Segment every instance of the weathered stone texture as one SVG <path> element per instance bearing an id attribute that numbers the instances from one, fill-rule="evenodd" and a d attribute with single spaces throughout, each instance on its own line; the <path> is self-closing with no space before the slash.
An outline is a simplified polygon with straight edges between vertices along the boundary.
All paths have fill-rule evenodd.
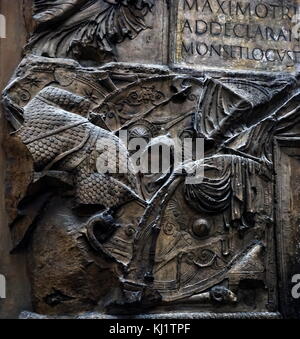
<path id="1" fill-rule="evenodd" d="M 250 318 L 299 317 L 299 302 L 290 297 L 291 277 L 299 269 L 299 193 L 292 183 L 299 183 L 300 98 L 297 50 L 299 43 L 293 32 L 296 1 L 224 1 L 84 0 L 57 1 L 34 0 L 34 17 L 36 28 L 25 49 L 25 56 L 2 94 L 9 129 L 3 128 L 6 157 L 1 173 L 6 173 L 4 217 L 1 226 L 3 272 L 17 285 L 10 285 L 9 299 L 3 303 L 4 315 L 13 315 L 22 308 L 30 310 L 30 299 L 34 311 L 44 317 L 102 318 L 117 315 L 155 313 L 173 317 L 167 312 L 189 312 L 191 318 Z M 160 166 L 154 171 L 144 171 L 140 165 L 154 165 L 161 149 L 167 149 L 163 160 L 171 159 L 165 172 Z M 194 146 L 185 159 L 176 157 L 186 142 Z M 27 19 L 28 1 L 15 9 Z M 133 157 L 137 138 L 141 141 L 139 162 Z M 241 55 L 226 53 L 240 45 Z M 202 180 L 190 175 L 192 169 L 202 174 Z M 39 317 L 33 313 L 23 313 L 22 318 Z M 6 69 L 14 68 L 17 61 L 13 58 Z M 156 156 L 149 161 L 147 154 L 154 150 Z M 195 147 L 204 144 L 203 155 Z M 7 131 L 15 131 L 9 137 Z"/>

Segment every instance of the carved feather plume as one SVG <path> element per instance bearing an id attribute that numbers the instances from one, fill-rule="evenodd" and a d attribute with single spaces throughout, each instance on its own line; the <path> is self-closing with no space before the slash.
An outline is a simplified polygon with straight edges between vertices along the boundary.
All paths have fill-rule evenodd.
<path id="1" fill-rule="evenodd" d="M 57 0 L 53 1 L 41 0 L 35 0 L 34 5 L 34 18 L 38 24 L 37 29 L 26 50 L 35 54 L 51 57 L 71 57 L 103 61 L 109 55 L 114 55 L 115 51 L 114 48 L 116 44 L 123 42 L 126 38 L 133 39 L 142 31 L 148 28 L 145 21 L 145 17 L 154 5 L 154 0 Z"/>

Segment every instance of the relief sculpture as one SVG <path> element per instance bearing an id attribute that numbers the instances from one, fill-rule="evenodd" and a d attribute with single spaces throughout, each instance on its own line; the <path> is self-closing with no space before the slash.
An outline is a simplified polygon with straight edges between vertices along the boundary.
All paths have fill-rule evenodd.
<path id="1" fill-rule="evenodd" d="M 87 312 L 96 312 L 115 315 L 188 310 L 195 312 L 230 313 L 239 312 L 274 314 L 279 311 L 276 260 L 276 243 L 274 142 L 276 138 L 299 134 L 299 114 L 300 94 L 297 76 L 289 75 L 279 77 L 207 72 L 193 72 L 152 65 L 119 62 L 116 46 L 153 29 L 145 23 L 157 4 L 155 0 L 87 0 L 57 1 L 34 0 L 34 16 L 37 28 L 25 49 L 26 54 L 3 95 L 7 118 L 13 130 L 7 142 L 16 144 L 29 157 L 25 183 L 8 192 L 7 207 L 13 214 L 10 225 L 13 242 L 12 255 L 22 249 L 28 258 L 34 312 L 47 316 L 76 315 Z M 193 168 L 202 167 L 204 173 L 202 182 L 188 183 L 189 172 L 180 170 L 184 164 L 171 163 L 168 172 L 144 173 L 137 170 L 127 143 L 136 138 L 145 139 L 145 146 L 142 156 L 155 147 L 170 147 L 172 140 L 204 140 L 203 158 L 191 157 L 189 165 Z M 105 163 L 112 168 L 106 173 L 101 173 L 98 167 Z M 114 149 L 118 149 L 118 162 L 113 162 Z M 125 131 L 129 139 L 125 142 L 121 136 Z"/>

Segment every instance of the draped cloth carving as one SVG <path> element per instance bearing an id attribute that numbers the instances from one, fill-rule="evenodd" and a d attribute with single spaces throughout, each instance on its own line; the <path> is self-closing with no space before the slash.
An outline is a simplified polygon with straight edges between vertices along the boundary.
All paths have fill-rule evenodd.
<path id="1" fill-rule="evenodd" d="M 28 46 L 28 50 L 41 55 L 45 55 L 51 57 L 60 57 L 93 58 L 96 60 L 101 60 L 105 54 L 114 54 L 114 46 L 127 38 L 133 39 L 142 31 L 148 28 L 145 22 L 145 17 L 154 5 L 154 0 L 143 0 L 139 1 L 125 0 L 74 0 L 70 1 L 58 0 L 51 2 L 40 0 L 35 0 L 35 18 L 38 23 L 38 29 Z M 59 25 L 55 30 L 52 30 L 53 25 Z"/>
<path id="2" fill-rule="evenodd" d="M 13 250 L 27 249 L 35 312 L 46 314 L 71 314 L 95 310 L 108 313 L 141 312 L 144 308 L 157 311 L 162 307 L 185 306 L 202 311 L 208 309 L 224 312 L 231 306 L 238 312 L 257 310 L 264 312 L 277 310 L 277 300 L 274 240 L 274 179 L 273 144 L 276 137 L 299 133 L 299 91 L 296 78 L 292 76 L 277 78 L 270 75 L 261 79 L 239 75 L 197 74 L 150 65 L 114 63 L 103 64 L 107 57 L 118 58 L 115 47 L 126 39 L 134 39 L 148 29 L 146 18 L 155 7 L 154 0 L 57 0 L 52 2 L 35 0 L 35 17 L 37 29 L 27 47 L 27 54 L 3 94 L 7 117 L 14 131 L 10 138 L 31 157 L 27 179 L 29 185 L 20 186 L 7 197 L 8 208 L 14 212 L 11 222 Z M 182 172 L 171 162 L 169 173 L 140 173 L 131 157 L 133 151 L 120 136 L 126 130 L 129 139 L 142 138 L 145 142 L 144 156 L 152 147 L 169 146 L 171 140 L 204 138 L 205 152 L 203 159 L 192 159 L 190 165 L 204 167 L 204 177 L 202 183 L 190 184 L 186 182 L 187 172 Z M 118 148 L 118 160 L 107 173 L 99 173 L 98 164 L 109 163 Z M 249 291 L 255 296 L 252 304 L 245 296 Z"/>

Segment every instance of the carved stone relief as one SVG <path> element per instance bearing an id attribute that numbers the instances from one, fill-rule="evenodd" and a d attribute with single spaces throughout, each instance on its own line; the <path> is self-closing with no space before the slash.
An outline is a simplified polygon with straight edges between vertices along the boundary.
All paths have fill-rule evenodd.
<path id="1" fill-rule="evenodd" d="M 159 56 L 156 66 L 140 60 L 139 64 L 124 61 L 122 44 L 143 40 L 152 28 L 148 24 L 151 15 L 164 27 L 172 2 L 148 0 L 90 0 L 54 1 L 36 0 L 34 11 L 37 28 L 26 48 L 26 55 L 6 89 L 3 96 L 8 119 L 15 131 L 11 136 L 30 157 L 28 185 L 8 192 L 7 201 L 14 216 L 10 226 L 15 251 L 26 248 L 31 281 L 34 312 L 45 315 L 70 315 L 94 311 L 111 314 L 162 312 L 173 309 L 212 313 L 245 312 L 251 314 L 268 312 L 270 317 L 280 311 L 276 247 L 278 217 L 275 208 L 276 167 L 274 161 L 274 140 L 299 136 L 299 112 L 300 94 L 297 75 L 285 73 L 280 75 L 252 73 L 206 72 L 172 69 L 162 65 L 165 56 Z M 204 159 L 192 159 L 190 165 L 204 167 L 204 177 L 201 183 L 186 184 L 187 172 L 180 172 L 173 162 L 168 173 L 136 173 L 131 151 L 120 136 L 126 130 L 129 140 L 142 137 L 146 143 L 145 153 L 153 147 L 168 146 L 172 139 L 204 139 Z M 118 148 L 118 168 L 126 168 L 126 172 L 101 174 L 98 170 L 99 163 L 109 163 Z M 292 223 L 297 224 L 296 208 Z M 164 49 L 162 40 L 158 49 Z"/>

